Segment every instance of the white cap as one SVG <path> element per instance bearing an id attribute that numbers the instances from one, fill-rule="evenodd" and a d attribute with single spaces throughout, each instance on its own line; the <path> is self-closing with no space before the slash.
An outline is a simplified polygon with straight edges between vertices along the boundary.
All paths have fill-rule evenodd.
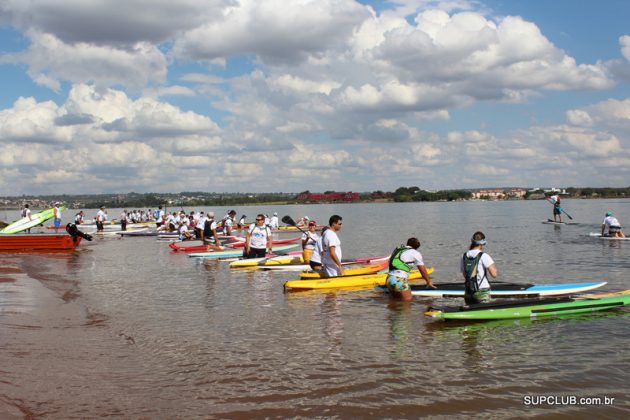
<path id="1" fill-rule="evenodd" d="M 273 215 L 276 216 L 279 214 L 276 212 L 274 212 Z"/>
<path id="2" fill-rule="evenodd" d="M 215 216 L 214 212 L 211 211 L 207 213 L 208 218 L 209 217 L 213 217 Z"/>
<path id="3" fill-rule="evenodd" d="M 304 218 L 305 220 L 309 220 L 309 217 L 308 216 L 304 216 Z"/>

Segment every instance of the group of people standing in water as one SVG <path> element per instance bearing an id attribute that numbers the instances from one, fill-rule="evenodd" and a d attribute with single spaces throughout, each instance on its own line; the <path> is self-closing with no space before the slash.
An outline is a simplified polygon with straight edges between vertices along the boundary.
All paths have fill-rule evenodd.
<path id="1" fill-rule="evenodd" d="M 343 218 L 337 214 L 330 217 L 328 225 L 323 228 L 320 236 L 317 232 L 317 222 L 313 220 L 308 221 L 308 231 L 304 232 L 302 236 L 303 260 L 308 263 L 313 270 L 321 272 L 327 277 L 343 276 L 341 242 L 337 233 L 343 227 Z M 466 293 L 465 297 L 467 303 L 476 303 L 488 300 L 490 288 L 488 277 L 496 278 L 498 273 L 495 262 L 484 250 L 486 243 L 485 235 L 481 232 L 475 232 L 472 238 L 470 248 L 463 256 L 461 264 L 461 271 L 464 278 Z M 394 249 L 389 260 L 389 271 L 387 275 L 386 286 L 393 297 L 406 301 L 411 300 L 412 296 L 409 281 L 409 277 L 412 270 L 417 268 L 425 282 L 427 287 L 436 288 L 424 263 L 422 255 L 419 250 L 421 244 L 417 237 L 410 237 L 406 243 Z"/>

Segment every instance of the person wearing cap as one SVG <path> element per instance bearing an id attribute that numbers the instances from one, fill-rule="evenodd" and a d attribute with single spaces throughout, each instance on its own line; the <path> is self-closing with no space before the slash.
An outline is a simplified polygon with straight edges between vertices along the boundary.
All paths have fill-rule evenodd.
<path id="1" fill-rule="evenodd" d="M 550 197 L 550 201 L 553 205 L 553 212 L 554 222 L 557 222 L 562 223 L 562 215 L 561 206 L 560 208 L 561 200 L 560 195 L 561 194 L 557 193 Z"/>
<path id="2" fill-rule="evenodd" d="M 316 231 L 317 225 L 316 221 L 310 221 L 308 224 L 308 231 L 302 234 L 301 241 L 302 239 L 303 258 L 304 262 L 310 264 L 311 258 L 317 245 L 317 242 L 320 237 Z M 316 264 L 317 262 L 321 270 L 321 258 L 317 258 Z"/>
<path id="3" fill-rule="evenodd" d="M 60 206 L 60 202 L 55 202 L 53 209 L 53 218 L 54 216 L 53 222 L 53 224 L 56 234 L 61 225 L 61 216 L 62 214 Z"/>
<path id="4" fill-rule="evenodd" d="M 301 227 L 307 225 L 309 221 L 309 217 L 308 216 L 304 216 L 297 221 L 297 225 Z"/>
<path id="5" fill-rule="evenodd" d="M 218 237 L 217 230 L 217 224 L 215 220 L 215 213 L 211 211 L 208 211 L 205 218 L 203 222 L 203 228 L 202 239 L 204 243 L 209 251 L 217 251 L 225 249 L 220 245 Z"/>
<path id="6" fill-rule="evenodd" d="M 468 251 L 464 254 L 460 264 L 460 268 L 465 280 L 465 300 L 466 304 L 471 304 L 485 302 L 489 300 L 491 287 L 488 278 L 488 273 L 492 278 L 496 278 L 498 273 L 495 262 L 490 255 L 485 252 L 485 246 L 487 243 L 485 235 L 479 231 L 474 233 L 471 239 L 471 244 Z"/>
<path id="7" fill-rule="evenodd" d="M 409 274 L 413 268 L 417 268 L 425 281 L 428 288 L 436 288 L 433 284 L 423 261 L 423 257 L 418 250 L 420 246 L 420 242 L 416 237 L 412 237 L 407 240 L 406 245 L 401 245 L 394 250 L 390 258 L 389 269 L 386 285 L 391 297 L 405 301 L 412 301 L 412 296 L 411 289 L 408 283 Z"/>
<path id="8" fill-rule="evenodd" d="M 98 212 L 97 211 L 96 220 L 97 232 L 102 232 L 104 229 L 103 223 L 107 220 L 107 214 L 104 206 L 101 206 Z"/>
<path id="9" fill-rule="evenodd" d="M 616 217 L 614 217 L 612 211 L 607 211 L 605 218 L 602 223 L 601 230 L 601 236 L 606 237 L 614 237 L 625 238 L 625 234 L 623 233 L 622 228 L 619 222 Z"/>
<path id="10" fill-rule="evenodd" d="M 278 217 L 278 213 L 276 212 L 274 212 L 272 217 L 270 219 L 269 223 L 269 227 L 272 229 L 278 229 L 279 225 Z"/>
<path id="11" fill-rule="evenodd" d="M 240 229 L 242 229 L 246 224 L 246 215 L 243 214 L 239 220 L 237 224 L 237 228 Z"/>
<path id="12" fill-rule="evenodd" d="M 203 237 L 203 232 L 205 220 L 205 216 L 204 211 L 196 212 L 193 218 L 195 237 L 197 239 L 202 239 Z"/>

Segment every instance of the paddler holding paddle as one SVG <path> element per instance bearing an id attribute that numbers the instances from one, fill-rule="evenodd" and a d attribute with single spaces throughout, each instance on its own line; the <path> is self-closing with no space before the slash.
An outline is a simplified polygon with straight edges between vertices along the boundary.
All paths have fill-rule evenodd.
<path id="1" fill-rule="evenodd" d="M 560 200 L 560 195 L 561 194 L 557 193 L 553 195 L 552 195 L 549 200 L 553 205 L 553 212 L 554 222 L 558 222 L 562 223 L 562 210 L 560 206 L 561 198 Z"/>
<path id="2" fill-rule="evenodd" d="M 311 257 L 317 245 L 317 242 L 320 237 L 316 231 L 317 225 L 316 221 L 310 221 L 308 224 L 308 231 L 302 234 L 301 241 L 302 239 L 303 259 L 305 263 L 310 263 Z"/>
<path id="3" fill-rule="evenodd" d="M 433 284 L 427 271 L 421 253 L 417 250 L 420 246 L 420 242 L 417 238 L 413 237 L 408 239 L 407 243 L 396 248 L 390 257 L 389 270 L 386 285 L 392 297 L 405 301 L 412 301 L 412 296 L 411 289 L 408 283 L 409 274 L 412 269 L 417 267 L 426 283 L 427 287 L 435 289 L 436 288 Z"/>

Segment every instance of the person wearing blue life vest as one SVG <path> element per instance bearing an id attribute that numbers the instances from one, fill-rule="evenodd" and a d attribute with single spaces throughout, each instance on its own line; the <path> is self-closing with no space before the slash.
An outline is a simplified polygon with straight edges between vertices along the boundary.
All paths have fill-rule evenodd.
<path id="1" fill-rule="evenodd" d="M 387 288 L 391 296 L 402 301 L 410 301 L 412 297 L 411 289 L 408 283 L 409 274 L 413 268 L 417 267 L 426 283 L 427 287 L 435 289 L 425 265 L 421 254 L 418 250 L 421 244 L 417 238 L 413 237 L 408 239 L 406 245 L 401 245 L 394 250 L 390 258 L 389 271 L 386 283 Z"/>
<path id="2" fill-rule="evenodd" d="M 485 235 L 479 231 L 474 233 L 469 250 L 464 254 L 460 264 L 460 268 L 465 280 L 465 300 L 466 304 L 471 304 L 485 302 L 489 300 L 491 287 L 488 278 L 488 273 L 492 278 L 496 278 L 498 273 L 494 260 L 484 250 L 487 243 Z"/>
<path id="3" fill-rule="evenodd" d="M 557 222 L 562 223 L 562 210 L 560 206 L 561 200 L 560 195 L 561 194 L 557 193 L 550 197 L 550 201 L 553 205 L 553 212 L 554 222 Z"/>

